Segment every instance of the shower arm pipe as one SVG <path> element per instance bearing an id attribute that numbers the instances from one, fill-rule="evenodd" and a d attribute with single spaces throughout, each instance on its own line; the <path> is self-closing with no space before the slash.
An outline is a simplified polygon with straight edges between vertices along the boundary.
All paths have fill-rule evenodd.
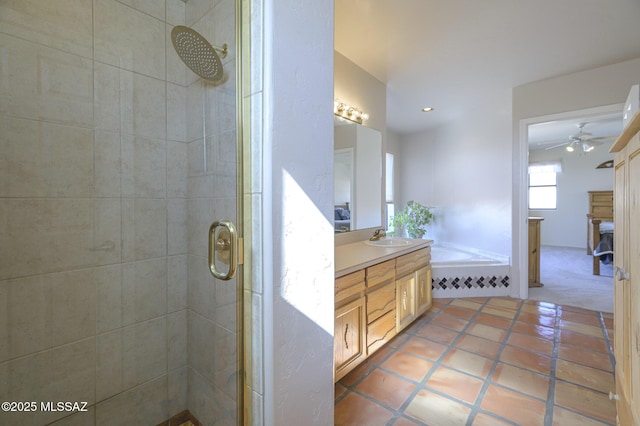
<path id="1" fill-rule="evenodd" d="M 211 46 L 211 47 L 220 52 L 220 56 L 221 58 L 225 58 L 227 56 L 228 52 L 228 46 L 225 42 L 222 46 L 212 45 Z"/>

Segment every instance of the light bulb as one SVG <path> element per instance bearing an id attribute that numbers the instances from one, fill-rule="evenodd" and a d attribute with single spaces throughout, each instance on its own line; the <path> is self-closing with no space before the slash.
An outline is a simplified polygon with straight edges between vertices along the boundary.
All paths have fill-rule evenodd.
<path id="1" fill-rule="evenodd" d="M 569 152 L 573 152 L 574 150 L 573 146 L 571 145 L 570 145 L 566 147 L 566 150 Z"/>

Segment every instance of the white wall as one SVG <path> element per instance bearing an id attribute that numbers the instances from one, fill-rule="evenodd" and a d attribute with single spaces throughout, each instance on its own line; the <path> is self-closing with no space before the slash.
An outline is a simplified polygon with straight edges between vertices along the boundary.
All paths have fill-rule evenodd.
<path id="1" fill-rule="evenodd" d="M 333 214 L 333 115 L 333 2 L 307 2 L 303 8 L 297 0 L 266 0 L 264 4 L 264 89 L 262 117 L 257 118 L 263 125 L 263 175 L 264 193 L 262 209 L 263 218 L 264 332 L 264 425 L 325 425 L 333 423 L 333 389 L 334 245 Z"/>
<path id="2" fill-rule="evenodd" d="M 586 154 L 576 152 L 570 153 L 562 148 L 550 150 L 530 150 L 529 155 L 529 163 L 557 160 L 562 161 L 562 172 L 557 175 L 557 210 L 530 210 L 528 215 L 545 217 L 541 227 L 541 244 L 546 245 L 567 247 L 586 248 L 587 230 L 586 225 L 587 221 L 586 216 L 588 209 L 588 191 L 613 189 L 613 169 L 595 169 L 598 165 L 605 161 L 613 159 L 614 155 L 608 152 L 610 144 L 595 146 L 593 151 Z"/>
<path id="3" fill-rule="evenodd" d="M 492 99 L 487 99 L 483 105 L 461 105 L 463 120 L 445 125 L 425 133 L 403 136 L 401 162 L 398 166 L 402 175 L 402 203 L 411 199 L 435 206 L 436 219 L 427 236 L 439 242 L 507 255 L 511 253 L 511 218 L 510 214 L 511 198 L 511 164 L 510 93 L 496 93 Z"/>

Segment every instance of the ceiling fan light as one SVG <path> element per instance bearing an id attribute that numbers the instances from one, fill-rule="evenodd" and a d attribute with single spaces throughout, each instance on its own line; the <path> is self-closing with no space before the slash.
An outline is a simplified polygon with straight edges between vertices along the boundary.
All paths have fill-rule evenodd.
<path id="1" fill-rule="evenodd" d="M 594 146 L 590 145 L 587 143 L 583 143 L 582 146 L 584 152 L 589 152 L 593 150 L 594 148 Z"/>
<path id="2" fill-rule="evenodd" d="M 573 152 L 574 150 L 573 146 L 572 145 L 568 145 L 566 148 L 567 151 L 569 152 Z"/>

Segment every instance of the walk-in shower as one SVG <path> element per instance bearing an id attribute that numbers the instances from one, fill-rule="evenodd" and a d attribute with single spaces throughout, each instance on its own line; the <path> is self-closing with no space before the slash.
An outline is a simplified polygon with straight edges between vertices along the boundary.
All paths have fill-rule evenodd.
<path id="1" fill-rule="evenodd" d="M 195 418 L 202 424 L 243 424 L 251 409 L 251 393 L 246 391 L 244 361 L 251 362 L 244 349 L 244 311 L 242 264 L 230 281 L 211 277 L 208 252 L 209 226 L 213 221 L 228 220 L 235 222 L 239 238 L 244 236 L 243 219 L 248 212 L 243 203 L 242 127 L 248 123 L 238 111 L 242 111 L 242 67 L 241 17 L 250 18 L 239 0 L 194 1 L 0 1 L 0 299 L 0 402 L 15 401 L 9 410 L 0 410 L 0 425 L 49 425 L 180 424 Z M 213 47 L 200 34 L 227 47 Z M 59 408 L 60 400 L 80 409 Z"/>

